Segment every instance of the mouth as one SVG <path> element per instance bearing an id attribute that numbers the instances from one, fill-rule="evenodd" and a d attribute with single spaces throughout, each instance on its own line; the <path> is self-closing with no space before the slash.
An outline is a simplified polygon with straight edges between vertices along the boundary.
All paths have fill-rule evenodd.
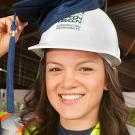
<path id="1" fill-rule="evenodd" d="M 70 104 L 68 103 L 74 103 L 81 99 L 85 94 L 58 94 L 62 101 L 62 102 Z"/>

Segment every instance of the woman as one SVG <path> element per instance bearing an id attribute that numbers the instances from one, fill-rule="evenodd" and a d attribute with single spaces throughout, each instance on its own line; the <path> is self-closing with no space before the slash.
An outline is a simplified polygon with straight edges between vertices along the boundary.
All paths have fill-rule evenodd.
<path id="1" fill-rule="evenodd" d="M 43 33 L 39 44 L 28 48 L 33 51 L 42 58 L 40 74 L 32 94 L 25 98 L 26 106 L 25 114 L 23 114 L 22 118 L 24 125 L 24 134 L 26 134 L 26 128 L 31 134 L 42 135 L 44 134 L 49 135 L 98 135 L 130 135 L 126 125 L 128 116 L 127 110 L 118 80 L 116 67 L 121 63 L 117 36 L 115 28 L 109 17 L 100 9 L 96 9 L 91 11 L 83 12 L 78 13 L 65 18 L 56 23 Z M 25 120 L 27 115 L 31 113 L 35 115 L 28 120 Z M 34 123 L 35 122 L 36 128 L 32 128 Z"/>
<path id="2" fill-rule="evenodd" d="M 117 36 L 115 28 L 108 16 L 100 9 L 96 9 L 90 11 L 82 12 L 72 15 L 63 19 L 56 23 L 43 33 L 39 44 L 28 49 L 35 51 L 42 58 L 40 74 L 34 89 L 29 96 L 25 98 L 25 109 L 22 115 L 23 129 L 23 134 L 26 135 L 66 135 L 130 135 L 126 125 L 128 114 L 121 91 L 118 80 L 116 67 L 121 63 Z"/>

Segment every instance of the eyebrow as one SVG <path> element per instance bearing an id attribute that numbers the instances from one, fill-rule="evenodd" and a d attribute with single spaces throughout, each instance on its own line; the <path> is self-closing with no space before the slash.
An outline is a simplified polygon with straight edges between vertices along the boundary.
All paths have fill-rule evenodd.
<path id="1" fill-rule="evenodd" d="M 46 65 L 51 64 L 52 64 L 63 65 L 57 62 L 51 61 L 50 61 L 46 63 Z"/>
<path id="2" fill-rule="evenodd" d="M 95 63 L 96 65 L 96 61 L 89 59 L 90 60 L 86 60 L 79 63 L 77 65 L 88 63 Z"/>
<path id="3" fill-rule="evenodd" d="M 92 63 L 96 64 L 97 63 L 93 60 L 89 60 L 91 59 L 83 61 L 82 61 L 76 64 L 79 65 L 87 63 Z M 46 64 L 46 65 L 51 64 L 52 64 L 63 65 L 59 63 L 54 61 L 48 61 Z"/>

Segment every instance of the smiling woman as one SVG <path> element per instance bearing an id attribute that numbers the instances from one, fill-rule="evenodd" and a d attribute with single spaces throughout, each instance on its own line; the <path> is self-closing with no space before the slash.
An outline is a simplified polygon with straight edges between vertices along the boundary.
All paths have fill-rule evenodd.
<path id="1" fill-rule="evenodd" d="M 115 28 L 113 24 L 107 15 L 100 9 L 89 11 L 82 13 L 81 23 L 71 22 L 64 21 L 65 19 L 56 23 L 46 31 L 42 35 L 41 39 L 38 45 L 33 46 L 29 48 L 36 52 L 42 59 L 41 65 L 42 69 L 39 74 L 39 77 L 36 84 L 34 93 L 30 99 L 26 100 L 27 113 L 32 112 L 39 117 L 35 121 L 37 126 L 38 132 L 35 129 L 37 135 L 42 135 L 46 132 L 46 135 L 67 135 L 71 132 L 75 135 L 77 132 L 81 134 L 90 135 L 129 135 L 129 132 L 126 126 L 128 115 L 127 111 L 121 91 L 118 79 L 116 66 L 117 66 L 121 63 L 120 56 L 120 51 L 118 45 L 118 41 L 116 32 Z M 25 122 L 23 118 L 24 123 L 30 124 L 32 122 Z M 80 29 L 71 29 L 75 27 Z M 76 17 L 79 14 L 75 14 Z M 69 15 L 68 19 L 71 17 Z M 72 28 L 68 26 L 72 26 Z"/>
<path id="2" fill-rule="evenodd" d="M 121 64 L 120 52 L 116 30 L 112 22 L 105 12 L 98 8 L 86 11 L 80 11 L 69 16 L 65 17 L 53 24 L 50 28 L 43 32 L 39 44 L 28 48 L 41 57 L 41 66 L 39 73 L 34 89 L 29 96 L 25 98 L 25 109 L 22 115 L 23 131 L 24 135 L 74 135 L 78 134 L 83 135 L 132 135 L 126 125 L 128 118 L 127 108 L 124 101 L 118 79 L 117 72 L 117 66 Z M 79 18 L 79 22 L 74 20 Z"/>
<path id="3" fill-rule="evenodd" d="M 61 123 L 66 129 L 79 130 L 79 129 L 84 130 L 95 126 L 98 120 L 98 114 L 101 100 L 104 88 L 105 90 L 106 88 L 104 67 L 102 58 L 97 54 L 88 52 L 80 51 L 54 49 L 47 52 L 46 63 L 46 87 L 48 98 L 50 102 L 56 111 L 59 113 L 60 117 L 60 121 Z"/>
<path id="4" fill-rule="evenodd" d="M 64 129 L 64 133 L 67 134 L 73 130 L 75 135 L 77 130 L 81 133 L 83 131 L 90 131 L 85 135 L 89 135 L 96 131 L 92 128 L 97 126 L 96 125 L 100 123 L 100 131 L 98 127 L 98 135 L 109 135 L 114 134 L 118 135 L 126 133 L 125 135 L 129 134 L 126 128 L 127 115 L 127 111 L 118 81 L 116 69 L 111 67 L 98 53 L 83 51 L 64 49 L 50 49 L 45 51 L 45 55 L 42 61 L 42 70 L 36 85 L 36 90 L 34 95 L 34 100 L 29 99 L 27 102 L 28 107 L 32 107 L 35 106 L 36 112 L 40 118 L 39 125 L 39 135 L 45 132 L 53 135 L 57 133 L 57 132 L 61 135 L 63 135 L 63 131 L 61 134 L 61 128 Z M 60 123 L 60 127 L 58 129 L 58 123 Z M 122 127 L 118 124 L 123 123 Z M 107 126 L 107 124 L 111 126 Z"/>

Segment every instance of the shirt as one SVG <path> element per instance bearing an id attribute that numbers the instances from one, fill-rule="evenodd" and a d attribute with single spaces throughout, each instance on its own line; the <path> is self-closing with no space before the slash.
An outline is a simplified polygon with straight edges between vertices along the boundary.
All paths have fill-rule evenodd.
<path id="1" fill-rule="evenodd" d="M 58 135 L 90 135 L 93 129 L 93 128 L 88 129 L 79 131 L 68 130 L 64 128 L 59 124 L 58 127 Z"/>

